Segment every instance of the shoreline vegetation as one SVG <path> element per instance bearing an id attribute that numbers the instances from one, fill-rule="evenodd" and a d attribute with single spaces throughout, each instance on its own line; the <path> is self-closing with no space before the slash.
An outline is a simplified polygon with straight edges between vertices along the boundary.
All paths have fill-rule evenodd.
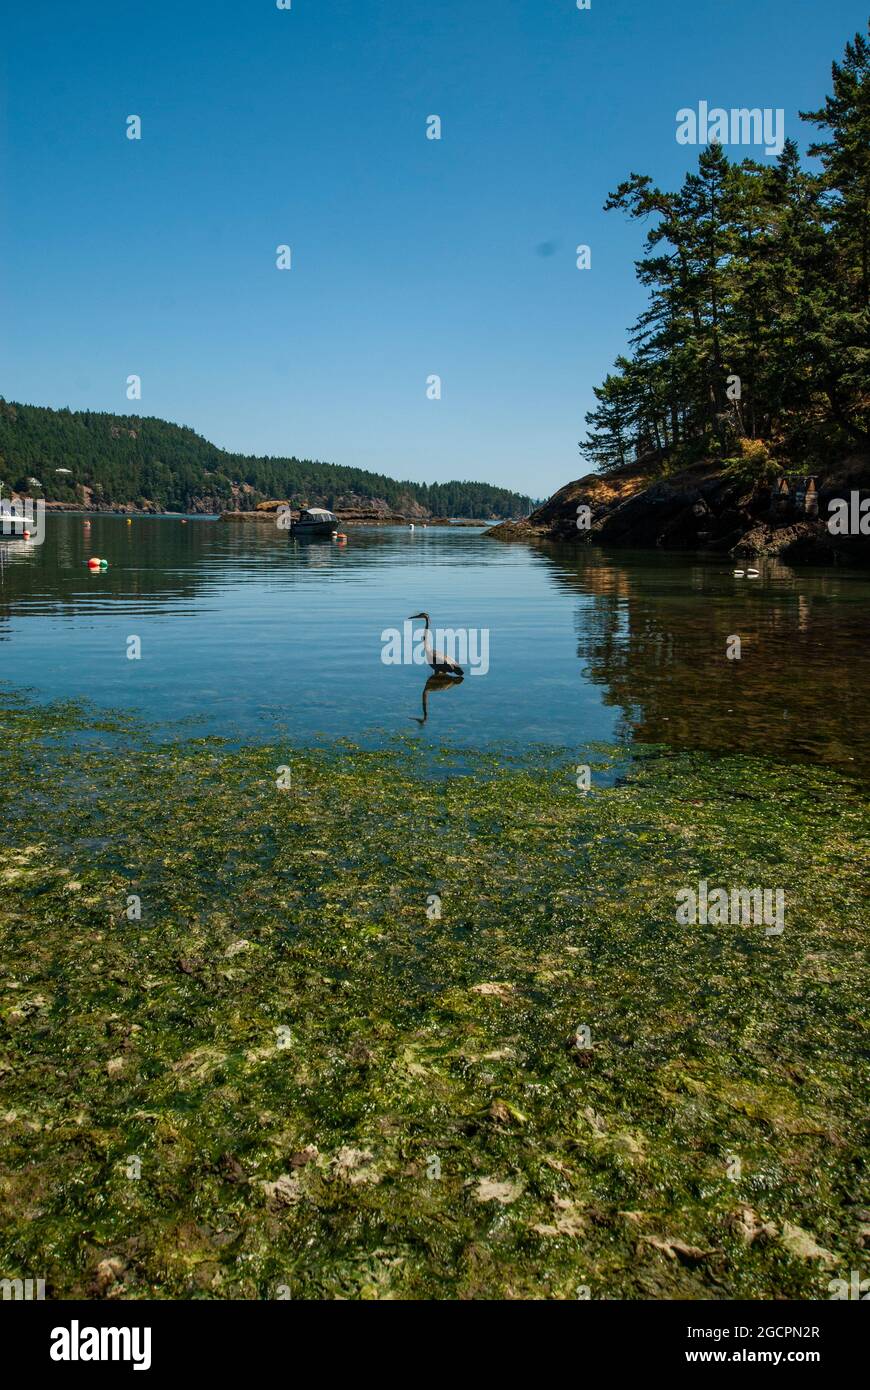
<path id="1" fill-rule="evenodd" d="M 277 501 L 268 501 L 251 510 L 240 510 L 215 513 L 185 513 L 168 511 L 144 510 L 107 504 L 98 509 L 86 509 L 76 504 L 46 503 L 46 512 L 63 515 L 102 516 L 108 515 L 136 518 L 169 519 L 183 516 L 211 521 L 276 524 L 276 512 L 279 507 L 287 504 Z M 408 526 L 410 516 L 390 512 L 358 511 L 342 513 L 339 522 L 350 527 L 365 526 Z M 422 519 L 417 515 L 415 524 L 434 527 L 452 526 L 469 527 L 490 527 L 491 519 L 480 519 L 428 516 Z M 292 511 L 295 517 L 299 515 L 299 509 L 294 507 Z"/>
<path id="2" fill-rule="evenodd" d="M 817 166 L 804 169 L 796 141 L 786 140 L 775 164 L 730 160 L 719 142 L 705 145 L 679 190 L 659 189 L 649 175 L 633 173 L 609 196 L 604 208 L 649 225 L 636 273 L 649 298 L 630 334 L 631 355 L 621 357 L 595 394 L 599 405 L 586 416 L 589 431 L 580 453 L 605 474 L 644 459 L 666 476 L 706 461 L 745 482 L 769 485 L 784 473 L 812 475 L 854 457 L 870 463 L 870 41 L 859 31 L 846 45 L 842 60 L 832 63 L 832 92 L 817 111 L 798 113 L 820 136 L 807 150 Z"/>
<path id="3" fill-rule="evenodd" d="M 533 499 L 505 488 L 468 480 L 429 484 L 397 480 L 363 469 L 295 458 L 243 456 L 219 449 L 191 429 L 154 417 L 124 416 L 102 412 L 59 410 L 0 399 L 0 481 L 2 492 L 41 498 L 50 509 L 113 512 L 212 514 L 255 511 L 259 503 L 282 498 L 296 507 L 315 506 L 372 519 L 397 515 L 408 522 L 446 516 L 484 517 L 489 521 L 526 515 Z"/>
<path id="4" fill-rule="evenodd" d="M 3 807 L 0 1176 L 0 1252 L 6 1276 L 44 1276 L 49 1298 L 828 1298 L 830 1281 L 861 1267 L 870 1227 L 860 1128 L 867 983 L 859 968 L 866 802 L 852 781 L 829 769 L 649 748 L 600 750 L 588 795 L 575 787 L 572 756 L 559 750 L 457 757 L 441 748 L 426 776 L 402 744 L 375 753 L 344 744 L 293 751 L 291 786 L 279 789 L 285 747 L 234 747 L 212 737 L 158 745 L 137 721 L 70 704 L 38 707 L 7 691 L 0 714 L 7 764 L 0 788 Z M 785 893 L 783 934 L 753 926 L 678 925 L 677 894 L 700 883 L 774 885 Z"/>
<path id="5" fill-rule="evenodd" d="M 788 562 L 870 562 L 870 43 L 859 31 L 832 67 L 832 92 L 819 110 L 799 114 L 821 137 L 808 148 L 817 168 L 805 169 L 796 142 L 787 139 L 775 164 L 729 160 L 720 143 L 707 143 L 679 190 L 657 188 L 650 176 L 633 172 L 608 198 L 604 208 L 649 226 L 636 276 L 648 293 L 647 305 L 629 334 L 631 352 L 620 357 L 596 393 L 580 455 L 598 470 L 564 486 L 526 520 L 510 519 L 489 533 L 500 539 L 596 540 L 604 544 L 725 552 L 735 557 L 777 555 Z M 826 525 L 831 500 L 853 501 L 860 525 L 844 536 Z M 804 504 L 811 480 L 816 511 Z M 577 519 L 581 506 L 589 509 L 586 526 Z"/>

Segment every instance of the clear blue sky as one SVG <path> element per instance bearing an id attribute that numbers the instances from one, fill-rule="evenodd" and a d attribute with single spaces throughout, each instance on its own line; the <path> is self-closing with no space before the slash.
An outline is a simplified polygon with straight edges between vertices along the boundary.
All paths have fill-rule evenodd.
<path id="1" fill-rule="evenodd" d="M 329 459 L 423 481 L 472 476 L 543 496 L 584 470 L 577 455 L 584 414 L 643 301 L 632 271 L 642 232 L 600 209 L 608 192 L 633 169 L 673 183 L 698 154 L 675 142 L 675 112 L 696 105 L 785 107 L 787 131 L 805 145 L 809 134 L 795 112 L 820 104 L 845 41 L 866 23 L 866 0 L 594 0 L 586 13 L 571 0 L 294 0 L 288 13 L 269 0 L 41 0 L 5 6 L 1 57 L 0 150 L 4 195 L 0 212 L 0 395 L 33 403 L 157 415 L 190 425 L 226 449 Z M 575 269 L 576 244 L 592 246 L 592 270 Z M 292 245 L 293 269 L 275 269 L 275 247 Z M 126 401 L 128 374 L 142 377 L 142 403 Z M 424 138 L 430 113 L 444 121 L 441 142 Z M 426 400 L 426 377 L 442 376 L 443 399 Z M 143 118 L 142 141 L 125 138 L 129 114 Z"/>

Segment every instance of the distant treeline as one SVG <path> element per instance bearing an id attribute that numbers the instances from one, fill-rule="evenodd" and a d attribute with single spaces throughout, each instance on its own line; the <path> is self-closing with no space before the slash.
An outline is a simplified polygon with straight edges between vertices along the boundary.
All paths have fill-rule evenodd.
<path id="1" fill-rule="evenodd" d="M 366 470 L 297 458 L 251 457 L 222 451 L 191 429 L 156 418 L 50 409 L 0 400 L 0 480 L 10 489 L 60 502 L 81 503 L 83 486 L 90 490 L 94 504 L 154 504 L 166 510 L 186 511 L 208 498 L 228 508 L 254 506 L 258 500 L 279 498 L 309 504 L 333 505 L 339 497 L 352 495 L 365 499 L 382 499 L 398 512 L 415 502 L 434 516 L 515 518 L 529 513 L 532 500 L 506 489 L 470 481 L 424 484 L 397 480 Z M 238 494 L 244 484 L 255 491 Z"/>
<path id="2" fill-rule="evenodd" d="M 811 172 L 802 167 L 796 143 L 787 140 L 775 165 L 729 161 L 720 144 L 709 144 L 678 192 L 661 191 L 646 175 L 633 174 L 609 198 L 604 207 L 624 210 L 632 219 L 653 220 L 636 274 L 649 291 L 649 303 L 633 330 L 631 355 L 617 358 L 615 369 L 595 391 L 599 406 L 585 417 L 590 430 L 580 452 L 605 473 L 643 457 L 658 460 L 664 472 L 706 457 L 771 472 L 782 462 L 829 460 L 833 451 L 862 454 L 870 452 L 870 43 L 858 32 L 832 70 L 833 93 L 819 110 L 799 114 L 825 137 L 808 148 L 820 166 Z"/>

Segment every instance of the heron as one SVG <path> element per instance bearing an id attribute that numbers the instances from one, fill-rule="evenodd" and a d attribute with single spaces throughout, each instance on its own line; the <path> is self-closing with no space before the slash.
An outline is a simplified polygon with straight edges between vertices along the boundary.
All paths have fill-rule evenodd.
<path id="1" fill-rule="evenodd" d="M 424 638 L 424 647 L 427 663 L 431 665 L 435 673 L 458 677 L 463 677 L 463 668 L 445 654 L 433 646 L 430 629 L 430 619 L 428 613 L 422 612 L 411 616 L 410 620 L 425 619 Z"/>

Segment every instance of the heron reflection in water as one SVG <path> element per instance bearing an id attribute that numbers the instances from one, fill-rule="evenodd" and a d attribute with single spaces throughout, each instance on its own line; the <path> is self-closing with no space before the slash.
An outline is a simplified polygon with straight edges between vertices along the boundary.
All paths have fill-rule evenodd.
<path id="1" fill-rule="evenodd" d="M 420 726 L 424 726 L 428 718 L 428 698 L 430 693 L 454 688 L 462 683 L 463 677 L 435 671 L 426 681 L 422 694 L 422 717 L 416 716 L 411 716 Z"/>

